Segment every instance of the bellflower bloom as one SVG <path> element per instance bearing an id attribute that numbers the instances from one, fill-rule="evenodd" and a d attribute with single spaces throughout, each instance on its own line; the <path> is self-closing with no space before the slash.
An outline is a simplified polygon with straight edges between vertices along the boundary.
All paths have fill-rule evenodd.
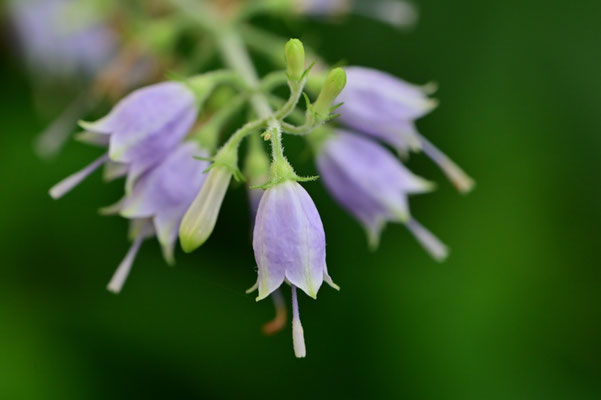
<path id="1" fill-rule="evenodd" d="M 324 229 L 318 212 L 310 196 L 299 183 L 291 181 L 285 181 L 266 190 L 260 202 L 253 234 L 253 246 L 258 267 L 258 300 L 262 300 L 273 292 L 286 280 L 303 291 L 315 299 L 323 280 L 334 286 L 327 272 Z"/>
<path id="2" fill-rule="evenodd" d="M 253 247 L 258 268 L 258 294 L 257 301 L 264 299 L 278 289 L 285 280 L 292 285 L 293 305 L 293 340 L 296 357 L 305 357 L 305 350 L 302 326 L 300 322 L 296 292 L 297 286 L 312 298 L 316 298 L 319 289 L 324 280 L 331 286 L 338 289 L 328 274 L 326 263 L 325 234 L 319 214 L 310 196 L 301 185 L 291 180 L 276 184 L 266 190 L 261 199 L 256 219 L 253 235 Z"/>
<path id="3" fill-rule="evenodd" d="M 18 0 L 9 2 L 11 19 L 21 44 L 23 53 L 32 69 L 43 74 L 53 74 L 61 76 L 66 76 L 76 73 L 89 76 L 93 75 L 113 57 L 117 46 L 117 39 L 115 35 L 103 21 L 97 18 L 97 10 L 85 0 Z"/>
<path id="4" fill-rule="evenodd" d="M 409 150 L 417 151 L 422 150 L 436 163 L 459 190 L 464 193 L 469 192 L 474 184 L 473 180 L 451 160 L 422 136 L 415 127 L 415 121 L 432 111 L 437 105 L 436 101 L 428 97 L 428 88 L 413 85 L 386 73 L 372 69 L 360 67 L 348 67 L 347 71 L 349 83 L 339 98 L 345 104 L 340 110 L 342 123 L 349 127 L 383 141 L 394 147 L 402 154 L 406 154 Z"/>
<path id="5" fill-rule="evenodd" d="M 160 161 L 184 139 L 194 124 L 198 113 L 198 103 L 192 90 L 183 83 L 165 82 L 144 88 L 135 91 L 119 102 L 107 116 L 93 123 L 80 123 L 87 131 L 82 140 L 108 146 L 108 153 L 87 167 L 63 181 L 51 189 L 50 193 L 53 198 L 60 198 L 72 189 L 97 168 L 109 161 L 120 164 L 123 170 L 128 169 L 128 191 L 140 176 L 155 164 Z"/>
<path id="6" fill-rule="evenodd" d="M 413 174 L 395 157 L 386 149 L 370 139 L 344 131 L 338 131 L 323 142 L 317 157 L 318 170 L 327 189 L 336 200 L 366 228 L 371 246 L 376 246 L 382 230 L 387 222 L 397 222 L 404 223 L 426 250 L 437 260 L 443 260 L 448 255 L 447 247 L 409 215 L 408 195 L 430 192 L 434 188 L 431 183 Z"/>
<path id="7" fill-rule="evenodd" d="M 208 161 L 198 161 L 195 157 L 206 157 L 210 154 L 193 141 L 188 141 L 181 144 L 161 162 L 142 176 L 135 184 L 132 191 L 114 206 L 104 210 L 108 214 L 117 213 L 126 218 L 136 221 L 144 221 L 153 228 L 147 227 L 138 233 L 130 251 L 116 272 L 108 286 L 109 290 L 116 292 L 120 291 L 126 279 L 142 240 L 151 233 L 155 233 L 162 248 L 164 257 L 168 263 L 172 264 L 174 260 L 173 253 L 180 223 L 186 211 L 203 184 L 206 176 L 204 172 L 209 165 Z"/>

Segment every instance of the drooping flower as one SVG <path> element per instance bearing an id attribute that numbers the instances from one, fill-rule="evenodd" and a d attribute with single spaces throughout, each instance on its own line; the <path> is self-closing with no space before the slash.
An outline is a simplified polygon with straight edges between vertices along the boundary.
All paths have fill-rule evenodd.
<path id="1" fill-rule="evenodd" d="M 371 245 L 376 247 L 383 227 L 389 222 L 403 223 L 431 255 L 438 260 L 443 260 L 448 254 L 446 246 L 419 224 L 410 214 L 408 202 L 408 195 L 430 192 L 433 188 L 433 184 L 415 175 L 386 149 L 374 141 L 356 134 L 341 130 L 336 132 L 322 142 L 317 157 L 317 164 L 320 175 L 327 189 L 339 204 L 362 223 L 366 230 Z"/>
<path id="2" fill-rule="evenodd" d="M 112 292 L 119 292 L 122 287 L 143 239 L 154 232 L 162 248 L 164 257 L 168 263 L 172 264 L 174 259 L 173 254 L 175 244 L 177 240 L 179 226 L 186 211 L 205 181 L 206 176 L 205 171 L 209 164 L 207 161 L 200 161 L 194 157 L 206 157 L 210 154 L 194 141 L 187 141 L 180 145 L 161 162 L 140 177 L 133 187 L 132 191 L 114 206 L 104 209 L 105 213 L 116 213 L 134 221 L 145 221 L 148 226 L 143 230 L 139 230 L 130 251 L 116 272 L 108 287 Z"/>
<path id="3" fill-rule="evenodd" d="M 323 281 L 338 289 L 329 276 L 326 264 L 325 233 L 319 214 L 310 196 L 301 185 L 296 182 L 288 180 L 268 188 L 261 199 L 256 219 L 253 235 L 253 247 L 258 269 L 258 294 L 257 301 L 264 299 L 278 289 L 282 283 L 287 282 L 292 286 L 293 304 L 293 338 L 296 357 L 305 357 L 305 350 L 302 327 L 300 323 L 296 293 L 297 287 L 314 299 Z"/>
<path id="4" fill-rule="evenodd" d="M 466 173 L 418 132 L 415 126 L 415 121 L 432 111 L 437 106 L 437 101 L 429 98 L 428 93 L 430 88 L 413 85 L 384 72 L 372 69 L 360 67 L 348 67 L 347 71 L 349 83 L 339 98 L 345 105 L 339 109 L 342 123 L 351 128 L 385 142 L 396 148 L 402 154 L 406 154 L 410 151 L 423 151 L 439 166 L 455 186 L 463 193 L 469 192 L 473 188 L 474 182 Z"/>
<path id="5" fill-rule="evenodd" d="M 128 189 L 130 189 L 139 177 L 178 146 L 190 131 L 198 115 L 198 103 L 193 90 L 183 83 L 173 82 L 165 82 L 136 90 L 119 102 L 107 116 L 95 122 L 80 124 L 88 131 L 83 140 L 108 147 L 108 153 L 103 157 L 81 171 L 69 177 L 51 189 L 50 193 L 53 198 L 60 198 L 72 189 L 97 168 L 109 161 L 119 164 L 128 175 Z"/>
<path id="6" fill-rule="evenodd" d="M 405 28 L 413 26 L 417 20 L 418 14 L 414 5 L 406 1 L 382 0 L 359 1 L 351 0 L 295 0 L 297 12 L 307 15 L 321 17 L 336 16 L 347 13 L 352 13 L 374 19 L 381 22 L 386 23 L 398 28 Z"/>
<path id="7" fill-rule="evenodd" d="M 326 266 L 325 235 L 319 214 L 310 196 L 299 183 L 291 181 L 285 181 L 266 190 L 260 202 L 253 234 L 253 246 L 258 267 L 258 300 L 264 299 L 281 285 L 286 280 L 314 299 L 323 281 L 331 282 Z"/>
<path id="8" fill-rule="evenodd" d="M 31 68 L 37 73 L 64 77 L 75 75 L 92 76 L 112 58 L 117 48 L 117 39 L 93 2 L 82 0 L 14 0 L 9 3 L 10 18 L 18 36 L 21 49 Z"/>

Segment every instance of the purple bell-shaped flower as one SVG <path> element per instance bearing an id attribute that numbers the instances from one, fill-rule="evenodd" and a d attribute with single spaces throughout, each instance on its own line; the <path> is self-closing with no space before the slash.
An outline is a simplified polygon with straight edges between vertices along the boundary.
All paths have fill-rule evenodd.
<path id="1" fill-rule="evenodd" d="M 108 153 L 102 156 L 87 167 L 62 181 L 50 190 L 51 196 L 56 199 L 62 197 L 99 167 L 110 161 L 112 168 L 112 176 L 128 175 L 128 191 L 139 177 L 178 146 L 190 131 L 198 115 L 198 103 L 193 90 L 185 84 L 176 82 L 165 82 L 136 90 L 119 102 L 107 116 L 93 123 L 80 123 L 87 131 L 81 138 L 91 143 L 108 147 Z"/>
<path id="2" fill-rule="evenodd" d="M 167 156 L 164 160 L 140 177 L 129 194 L 116 204 L 103 210 L 105 214 L 117 214 L 136 222 L 143 227 L 138 230 L 132 248 L 115 273 L 108 287 L 112 291 L 117 293 L 121 290 L 142 241 L 154 233 L 162 247 L 164 257 L 168 263 L 172 264 L 174 260 L 173 253 L 178 234 L 179 226 L 184 215 L 206 178 L 205 170 L 209 165 L 208 161 L 201 161 L 194 157 L 206 158 L 210 154 L 193 141 L 188 141 L 183 143 Z"/>
<path id="3" fill-rule="evenodd" d="M 340 205 L 360 221 L 366 230 L 371 247 L 376 247 L 382 230 L 388 222 L 403 223 L 431 255 L 438 260 L 444 260 L 448 253 L 446 246 L 416 221 L 410 214 L 408 202 L 408 195 L 430 192 L 433 188 L 433 184 L 415 175 L 385 148 L 377 143 L 362 136 L 344 131 L 338 131 L 328 138 L 322 143 L 317 156 L 317 164 L 320 175 L 327 189 Z"/>
<path id="4" fill-rule="evenodd" d="M 350 67 L 346 69 L 348 76 L 348 83 L 339 98 L 345 104 L 339 110 L 343 124 L 357 131 L 387 143 L 395 148 L 400 154 L 406 154 L 410 151 L 423 151 L 440 167 L 454 185 L 463 193 L 469 192 L 474 186 L 473 180 L 458 166 L 417 131 L 415 121 L 432 111 L 437 105 L 437 101 L 427 97 L 432 88 L 413 85 L 384 72 L 372 69 L 360 67 Z"/>

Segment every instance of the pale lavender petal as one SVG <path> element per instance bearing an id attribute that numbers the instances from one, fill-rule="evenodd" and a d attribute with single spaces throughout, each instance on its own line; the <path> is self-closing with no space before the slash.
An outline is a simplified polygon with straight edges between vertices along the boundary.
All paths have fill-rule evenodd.
<path id="1" fill-rule="evenodd" d="M 411 150 L 416 151 L 421 147 L 414 121 L 428 113 L 437 106 L 437 101 L 428 98 L 426 88 L 413 85 L 384 72 L 373 69 L 358 67 L 347 67 L 347 75 L 348 83 L 338 99 L 345 104 L 339 109 L 342 123 L 360 132 L 370 135 L 391 145 L 404 154 Z"/>
<path id="2" fill-rule="evenodd" d="M 98 131 L 107 131 L 111 133 L 110 153 L 112 160 L 130 163 L 150 159 L 159 159 L 185 138 L 197 118 L 197 109 L 193 92 L 183 84 L 174 82 L 166 82 L 137 90 L 119 103 L 112 112 L 95 127 Z"/>
<path id="3" fill-rule="evenodd" d="M 205 171 L 210 164 L 206 161 L 202 161 L 194 158 L 195 156 L 204 157 L 208 156 L 207 152 L 198 146 L 196 142 L 190 141 L 181 145 L 164 160 L 144 175 L 135 185 L 131 194 L 127 196 L 122 213 L 126 217 L 147 217 L 154 216 L 164 213 L 169 215 L 178 214 L 182 218 L 197 193 L 200 189 L 206 177 Z"/>
<path id="4" fill-rule="evenodd" d="M 273 251 L 273 246 L 268 242 L 278 234 L 278 230 L 273 224 L 272 203 L 279 194 L 273 191 L 267 190 L 263 195 L 258 208 L 253 234 L 253 246 L 255 258 L 258 268 L 258 280 L 257 282 L 259 291 L 257 300 L 265 298 L 278 288 L 284 282 L 286 269 L 286 265 L 278 262 L 279 255 Z"/>
<path id="5" fill-rule="evenodd" d="M 69 76 L 74 74 L 93 75 L 109 61 L 116 51 L 116 36 L 104 22 L 95 18 L 96 11 L 93 4 L 85 1 L 49 0 L 14 0 L 9 3 L 9 10 L 12 23 L 16 30 L 21 47 L 32 70 L 45 75 L 51 75 Z"/>
<path id="6" fill-rule="evenodd" d="M 311 297 L 315 297 L 323 281 L 325 265 L 325 235 L 319 214 L 313 202 L 307 192 L 296 182 L 288 181 L 269 188 L 264 194 L 260 204 L 254 231 L 253 244 L 256 259 L 259 269 L 259 300 L 267 296 L 280 285 L 285 277 L 290 283 L 300 288 Z"/>
<path id="7" fill-rule="evenodd" d="M 434 187 L 431 183 L 415 175 L 385 148 L 370 139 L 340 130 L 324 143 L 317 158 L 317 165 L 321 178 L 330 194 L 363 225 L 367 232 L 371 247 L 376 247 L 382 230 L 388 221 L 405 222 L 409 217 L 408 195 L 430 191 Z"/>

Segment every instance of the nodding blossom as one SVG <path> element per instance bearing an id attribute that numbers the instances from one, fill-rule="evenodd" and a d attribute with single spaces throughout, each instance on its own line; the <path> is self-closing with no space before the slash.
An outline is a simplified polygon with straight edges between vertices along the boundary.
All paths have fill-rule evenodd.
<path id="1" fill-rule="evenodd" d="M 29 65 L 36 73 L 66 77 L 74 74 L 86 76 L 93 75 L 106 64 L 114 56 L 117 46 L 117 38 L 108 26 L 106 22 L 98 18 L 99 13 L 93 3 L 86 0 L 14 0 L 9 2 L 9 16 L 16 32 L 21 49 Z"/>
<path id="2" fill-rule="evenodd" d="M 410 214 L 408 202 L 408 195 L 430 192 L 433 188 L 433 184 L 415 175 L 385 148 L 370 139 L 345 131 L 339 130 L 323 141 L 318 151 L 317 164 L 320 175 L 326 187 L 336 201 L 359 221 L 365 227 L 371 247 L 377 246 L 382 230 L 388 222 L 403 223 L 431 255 L 438 260 L 444 260 L 448 253 L 446 246 L 417 222 Z"/>
<path id="3" fill-rule="evenodd" d="M 206 177 L 205 171 L 209 164 L 207 161 L 200 161 L 194 157 L 206 157 L 210 154 L 194 141 L 188 141 L 181 144 L 157 165 L 140 177 L 133 187 L 132 191 L 115 205 L 103 210 L 105 214 L 118 214 L 135 222 L 143 228 L 137 230 L 131 249 L 117 270 L 108 286 L 109 290 L 116 293 L 120 291 L 131 268 L 142 241 L 149 236 L 155 235 L 161 245 L 165 260 L 171 265 L 174 261 L 173 253 L 178 234 L 179 225 L 186 211 L 203 184 Z"/>
<path id="4" fill-rule="evenodd" d="M 385 142 L 397 149 L 402 154 L 406 154 L 411 150 L 424 152 L 439 166 L 455 186 L 463 193 L 469 192 L 474 186 L 473 180 L 459 167 L 417 131 L 415 121 L 432 111 L 438 105 L 437 101 L 428 97 L 429 88 L 410 84 L 387 73 L 372 69 L 360 67 L 347 67 L 347 73 L 349 82 L 339 99 L 345 104 L 340 108 L 341 122 L 345 125 L 357 131 Z"/>
<path id="5" fill-rule="evenodd" d="M 306 15 L 321 17 L 336 16 L 347 13 L 351 13 L 374 19 L 381 22 L 391 25 L 397 28 L 405 28 L 412 27 L 417 22 L 418 14 L 416 7 L 411 3 L 407 1 L 383 0 L 295 0 L 295 7 L 297 12 Z"/>
<path id="6" fill-rule="evenodd" d="M 166 82 L 136 90 L 119 102 L 107 116 L 93 123 L 80 123 L 87 131 L 82 140 L 108 147 L 108 152 L 82 170 L 60 182 L 50 190 L 51 196 L 56 199 L 65 195 L 99 167 L 109 162 L 119 167 L 121 175 L 126 172 L 128 176 L 128 191 L 142 174 L 162 159 L 181 143 L 191 129 L 198 115 L 198 103 L 193 90 L 183 83 Z"/>
<path id="7" fill-rule="evenodd" d="M 326 263 L 325 234 L 319 214 L 311 198 L 304 188 L 296 182 L 288 180 L 274 185 L 265 191 L 260 202 L 253 233 L 253 247 L 258 269 L 258 279 L 257 283 L 258 293 L 257 301 L 264 299 L 275 291 L 286 281 L 292 286 L 293 306 L 293 340 L 296 357 L 305 357 L 305 350 L 302 327 L 300 322 L 296 292 L 297 287 L 314 299 L 323 281 L 338 289 L 328 274 Z"/>

